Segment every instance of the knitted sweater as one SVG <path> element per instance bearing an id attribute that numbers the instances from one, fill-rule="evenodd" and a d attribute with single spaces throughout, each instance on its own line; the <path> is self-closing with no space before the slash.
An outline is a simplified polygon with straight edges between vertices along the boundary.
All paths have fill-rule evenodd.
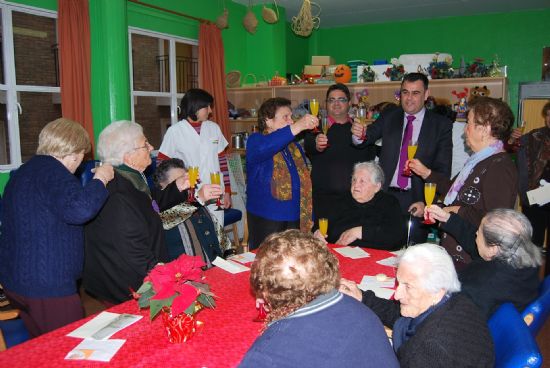
<path id="1" fill-rule="evenodd" d="M 278 221 L 298 221 L 300 214 L 300 181 L 294 160 L 287 147 L 295 139 L 289 126 L 288 126 L 266 135 L 255 133 L 250 136 L 247 142 L 246 164 L 247 170 L 247 211 L 255 215 L 269 220 Z M 271 188 L 271 184 L 273 173 L 273 157 L 281 151 L 285 151 L 290 163 L 288 167 L 291 181 L 292 198 L 289 200 L 278 200 L 272 195 Z M 296 145 L 301 149 L 301 146 L 296 141 Z"/>
<path id="2" fill-rule="evenodd" d="M 85 187 L 56 159 L 50 156 L 36 155 L 13 173 L 5 189 L 3 202 L 2 229 L 0 244 L 0 281 L 6 289 L 26 297 L 35 298 L 44 298 L 68 296 L 77 293 L 76 281 L 81 275 L 84 258 L 83 224 L 93 218 L 107 199 L 108 193 L 101 180 L 91 180 Z"/>
<path id="3" fill-rule="evenodd" d="M 239 367 L 243 368 L 282 367 L 361 367 L 366 366 L 391 368 L 399 366 L 381 323 L 371 311 L 355 300 L 334 290 L 319 297 L 285 318 L 272 323 L 262 335 L 258 337 L 243 359 Z"/>
<path id="4" fill-rule="evenodd" d="M 492 339 L 484 317 L 480 311 L 467 296 L 460 294 L 455 294 L 444 304 L 430 314 L 416 329 L 416 333 L 400 346 L 397 355 L 402 368 L 429 367 L 494 367 L 494 352 Z M 363 292 L 363 302 L 374 311 L 386 326 L 393 328 L 394 323 L 400 316 L 400 306 L 398 302 L 377 298 L 372 291 Z"/>

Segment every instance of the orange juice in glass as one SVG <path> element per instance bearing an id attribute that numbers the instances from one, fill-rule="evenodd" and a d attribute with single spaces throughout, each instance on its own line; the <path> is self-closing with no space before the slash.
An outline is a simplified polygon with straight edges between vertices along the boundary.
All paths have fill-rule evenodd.
<path id="1" fill-rule="evenodd" d="M 310 99 L 309 104 L 310 114 L 317 117 L 319 112 L 319 101 L 316 99 Z M 317 133 L 319 132 L 318 128 L 316 126 L 312 131 L 312 132 Z"/>
<path id="2" fill-rule="evenodd" d="M 322 235 L 325 236 L 327 235 L 328 227 L 328 219 L 326 218 L 319 218 L 319 230 Z"/>
<path id="3" fill-rule="evenodd" d="M 194 202 L 194 189 L 197 183 L 198 175 L 199 175 L 199 171 L 198 167 L 189 167 L 188 171 L 190 187 L 188 191 L 188 202 Z"/>
<path id="4" fill-rule="evenodd" d="M 426 207 L 432 205 L 436 192 L 436 184 L 434 183 L 425 183 L 424 188 L 424 194 L 426 205 Z M 424 220 L 423 224 L 434 224 L 435 222 L 434 220 L 429 218 L 429 215 L 428 218 Z"/>
<path id="5" fill-rule="evenodd" d="M 412 160 L 414 157 L 417 151 L 418 146 L 416 142 L 413 142 L 412 140 L 408 142 L 407 150 L 407 154 L 408 160 Z M 408 165 L 407 166 L 403 171 L 403 175 L 407 176 L 411 176 L 413 174 L 412 173 Z"/>
<path id="6" fill-rule="evenodd" d="M 211 184 L 221 185 L 221 176 L 220 172 L 214 172 L 210 174 L 211 182 Z M 219 211 L 223 210 L 223 208 L 221 206 L 221 196 L 217 198 L 216 202 L 217 208 L 214 210 Z"/>

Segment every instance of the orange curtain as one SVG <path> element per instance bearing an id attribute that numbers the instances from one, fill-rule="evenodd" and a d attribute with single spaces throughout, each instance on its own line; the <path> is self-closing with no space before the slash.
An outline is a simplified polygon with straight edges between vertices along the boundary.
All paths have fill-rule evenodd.
<path id="1" fill-rule="evenodd" d="M 213 95 L 214 99 L 213 120 L 217 122 L 227 140 L 231 143 L 226 88 L 226 81 L 224 57 L 224 49 L 221 35 L 221 31 L 216 25 L 212 24 L 201 23 L 199 35 L 199 86 Z"/>
<path id="2" fill-rule="evenodd" d="M 91 109 L 90 68 L 90 28 L 88 4 L 88 0 L 58 0 L 58 31 L 60 62 L 60 82 L 62 109 L 62 116 L 82 124 L 88 133 L 92 144 L 92 157 L 94 150 L 94 133 Z"/>

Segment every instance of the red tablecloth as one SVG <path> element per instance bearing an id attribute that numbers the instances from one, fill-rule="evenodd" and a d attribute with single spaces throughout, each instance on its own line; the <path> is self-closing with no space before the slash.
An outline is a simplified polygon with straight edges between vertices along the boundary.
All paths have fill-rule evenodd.
<path id="1" fill-rule="evenodd" d="M 0 367 L 35 367 L 39 366 L 56 367 L 76 366 L 145 367 L 233 367 L 237 365 L 260 332 L 263 324 L 252 321 L 257 315 L 255 300 L 250 291 L 249 284 L 249 271 L 234 275 L 217 268 L 205 271 L 206 281 L 217 296 L 217 306 L 215 310 L 205 309 L 196 315 L 205 324 L 201 332 L 186 343 L 178 344 L 169 344 L 159 318 L 149 322 L 149 310 L 139 310 L 136 301 L 129 301 L 109 309 L 110 312 L 139 314 L 144 316 L 141 320 L 116 334 L 111 338 L 127 341 L 109 363 L 76 361 L 69 361 L 64 359 L 68 352 L 80 343 L 81 339 L 72 338 L 65 335 L 92 318 L 90 317 L 76 322 L 0 353 Z M 392 256 L 389 252 L 367 249 L 372 257 L 354 260 L 337 255 L 340 262 L 341 272 L 343 277 L 359 282 L 364 274 L 374 275 L 381 272 L 394 278 L 396 272 L 393 268 L 377 264 L 376 261 Z"/>

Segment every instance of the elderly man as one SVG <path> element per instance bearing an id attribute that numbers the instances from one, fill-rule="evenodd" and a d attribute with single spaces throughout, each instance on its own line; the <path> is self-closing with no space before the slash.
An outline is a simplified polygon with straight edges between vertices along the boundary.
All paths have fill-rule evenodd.
<path id="1" fill-rule="evenodd" d="M 384 174 L 381 168 L 377 163 L 370 161 L 355 164 L 351 184 L 351 189 L 342 200 L 341 209 L 332 220 L 329 220 L 329 228 L 326 240 L 331 243 L 391 250 L 399 249 L 405 242 L 404 222 L 398 201 L 391 195 L 380 190 L 384 182 Z M 325 241 L 319 230 L 315 230 L 315 236 Z M 313 229 L 318 229 L 317 223 Z"/>
<path id="2" fill-rule="evenodd" d="M 242 361 L 239 367 L 358 367 L 362 366 L 385 367 L 399 367 L 380 320 L 368 308 L 338 291 L 340 273 L 337 259 L 322 242 L 310 235 L 296 230 L 287 231 L 270 235 L 261 246 L 251 269 L 250 283 L 257 298 L 263 298 L 269 309 L 267 329 L 254 343 Z"/>
<path id="3" fill-rule="evenodd" d="M 371 291 L 361 292 L 353 282 L 342 279 L 340 290 L 369 306 L 380 318 L 384 324 L 392 329 L 393 346 L 402 367 L 494 367 L 494 357 L 492 339 L 482 313 L 468 297 L 459 293 L 461 286 L 451 258 L 443 247 L 427 243 L 407 248 L 400 260 L 396 275 L 398 283 L 394 301 L 379 298 Z"/>
<path id="4" fill-rule="evenodd" d="M 409 73 L 404 78 L 401 85 L 401 107 L 382 114 L 376 121 L 367 128 L 366 139 L 362 141 L 363 127 L 358 121 L 353 124 L 353 143 L 360 147 L 374 144 L 379 138 L 383 138 L 383 143 L 380 155 L 380 164 L 384 171 L 387 181 L 383 187 L 398 199 L 403 213 L 407 218 L 410 211 L 415 217 L 411 239 L 415 243 L 425 242 L 427 234 L 426 230 L 421 228 L 420 219 L 423 215 L 424 203 L 424 197 L 423 192 L 424 182 L 421 177 L 414 175 L 410 177 L 402 175 L 407 159 L 407 148 L 410 141 L 417 142 L 418 148 L 414 157 L 420 159 L 423 163 L 430 162 L 427 166 L 449 178 L 451 171 L 452 149 L 452 122 L 445 117 L 432 112 L 425 109 L 424 104 L 429 95 L 428 80 L 423 73 Z"/>
<path id="5" fill-rule="evenodd" d="M 334 210 L 340 205 L 342 198 L 349 192 L 348 181 L 351 176 L 353 165 L 358 162 L 372 160 L 374 159 L 376 150 L 374 146 L 365 146 L 357 147 L 350 144 L 352 121 L 348 114 L 351 101 L 350 90 L 343 84 L 334 84 L 329 87 L 326 94 L 326 101 L 329 129 L 326 135 L 322 133 L 308 133 L 305 137 L 304 147 L 312 165 L 311 175 L 313 190 L 313 210 L 316 218 L 328 218 L 330 222 L 334 217 Z"/>

